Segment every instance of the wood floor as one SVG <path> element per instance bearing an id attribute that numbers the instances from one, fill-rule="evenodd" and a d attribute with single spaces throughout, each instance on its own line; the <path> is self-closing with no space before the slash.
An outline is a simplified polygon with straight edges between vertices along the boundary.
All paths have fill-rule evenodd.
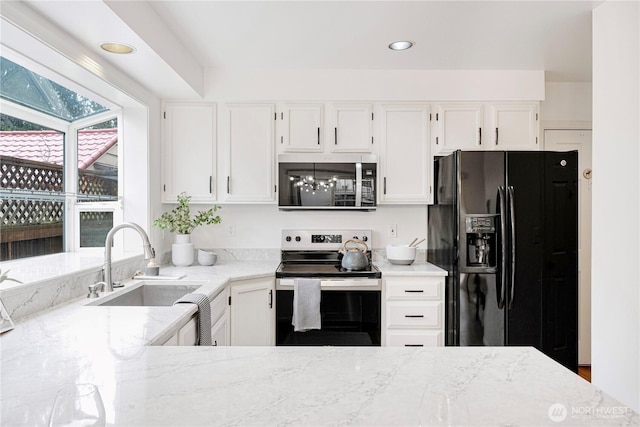
<path id="1" fill-rule="evenodd" d="M 590 382 L 591 382 L 591 366 L 589 365 L 578 366 L 578 374 L 584 379 Z"/>

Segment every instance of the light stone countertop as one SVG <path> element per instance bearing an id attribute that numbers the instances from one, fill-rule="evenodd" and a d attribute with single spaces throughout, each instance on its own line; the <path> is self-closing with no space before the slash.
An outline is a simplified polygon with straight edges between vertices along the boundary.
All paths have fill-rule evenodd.
<path id="1" fill-rule="evenodd" d="M 447 276 L 447 271 L 427 262 L 415 262 L 409 265 L 396 265 L 384 260 L 373 262 L 380 269 L 384 278 L 384 274 L 398 276 L 396 275 L 427 276 Z"/>
<path id="2" fill-rule="evenodd" d="M 417 425 L 421 399 L 426 386 L 437 387 L 464 397 L 468 406 L 471 425 L 556 425 L 549 416 L 549 409 L 565 408 L 566 419 L 557 425 L 638 425 L 640 420 L 637 414 L 536 350 L 529 347 L 479 348 L 281 347 L 173 347 L 150 346 L 161 331 L 174 330 L 195 311 L 193 305 L 183 304 L 171 307 L 86 307 L 83 300 L 77 300 L 16 323 L 16 328 L 0 337 L 0 426 L 46 425 L 57 390 L 65 384 L 89 382 L 99 386 L 107 413 L 107 424 L 123 426 L 262 425 Z M 209 267 L 188 267 L 188 281 L 203 281 L 200 290 L 213 298 L 232 279 L 272 276 L 277 262 L 231 262 Z M 181 274 L 181 268 L 161 268 L 161 274 Z"/>

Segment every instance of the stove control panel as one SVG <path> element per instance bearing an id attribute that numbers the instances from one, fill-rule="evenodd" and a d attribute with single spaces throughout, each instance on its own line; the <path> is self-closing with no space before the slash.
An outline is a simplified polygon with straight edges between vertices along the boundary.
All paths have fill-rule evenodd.
<path id="1" fill-rule="evenodd" d="M 281 249 L 284 250 L 337 250 L 341 248 L 344 242 L 350 239 L 358 239 L 364 241 L 371 249 L 371 242 L 372 230 L 282 230 Z"/>
<path id="2" fill-rule="evenodd" d="M 344 237 L 340 234 L 312 234 L 311 237 L 311 243 L 342 243 L 343 241 L 342 237 Z"/>

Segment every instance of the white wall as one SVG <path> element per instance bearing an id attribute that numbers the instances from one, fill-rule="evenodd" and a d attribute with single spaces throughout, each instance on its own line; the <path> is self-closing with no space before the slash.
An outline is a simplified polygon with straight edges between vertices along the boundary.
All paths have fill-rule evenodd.
<path id="1" fill-rule="evenodd" d="M 305 70 L 210 70 L 205 70 L 205 98 L 212 101 L 223 99 L 234 100 L 320 100 L 331 101 L 338 100 L 415 101 L 479 101 L 540 100 L 544 99 L 544 71 L 462 70 L 327 70 L 323 69 Z"/>
<path id="2" fill-rule="evenodd" d="M 280 248 L 281 229 L 312 228 L 324 229 L 337 228 L 370 229 L 374 231 L 372 238 L 376 249 L 383 248 L 389 243 L 409 243 L 416 237 L 425 238 L 427 229 L 427 206 L 381 206 L 374 212 L 292 211 L 285 212 L 279 211 L 276 205 L 226 205 L 218 212 L 224 222 L 219 225 L 199 227 L 193 234 L 192 239 L 196 247 L 255 248 Z M 389 224 L 397 224 L 397 238 L 389 238 L 386 233 Z M 235 228 L 235 236 L 229 236 L 227 232 L 230 225 Z M 423 243 L 420 248 L 426 248 Z"/>
<path id="3" fill-rule="evenodd" d="M 540 119 L 543 126 L 547 123 L 554 124 L 560 122 L 591 122 L 592 118 L 592 83 L 574 82 L 547 82 L 545 85 L 545 98 L 540 107 Z"/>
<path id="4" fill-rule="evenodd" d="M 639 82 L 640 68 L 640 3 L 609 1 L 593 10 L 593 213 L 592 322 L 592 379 L 594 384 L 636 411 L 640 411 L 640 294 L 639 290 L 640 230 L 640 176 L 639 172 L 640 156 L 639 144 L 640 90 Z"/>

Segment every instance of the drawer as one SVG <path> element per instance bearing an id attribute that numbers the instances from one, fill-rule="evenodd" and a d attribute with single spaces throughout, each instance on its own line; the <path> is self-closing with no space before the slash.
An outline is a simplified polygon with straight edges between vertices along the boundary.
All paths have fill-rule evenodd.
<path id="1" fill-rule="evenodd" d="M 387 327 L 417 327 L 442 328 L 442 313 L 443 303 L 439 301 L 389 301 L 386 305 L 387 309 L 386 318 Z"/>
<path id="2" fill-rule="evenodd" d="M 393 330 L 386 333 L 386 346 L 393 347 L 432 347 L 443 346 L 443 332 L 438 330 L 414 331 L 397 331 Z"/>
<path id="3" fill-rule="evenodd" d="M 227 291 L 225 290 L 218 295 L 210 304 L 211 316 L 211 325 L 213 326 L 224 314 L 227 309 L 228 305 Z"/>
<path id="4" fill-rule="evenodd" d="M 386 299 L 435 299 L 440 300 L 443 298 L 444 278 L 440 277 L 417 277 L 395 278 L 385 280 Z"/>

